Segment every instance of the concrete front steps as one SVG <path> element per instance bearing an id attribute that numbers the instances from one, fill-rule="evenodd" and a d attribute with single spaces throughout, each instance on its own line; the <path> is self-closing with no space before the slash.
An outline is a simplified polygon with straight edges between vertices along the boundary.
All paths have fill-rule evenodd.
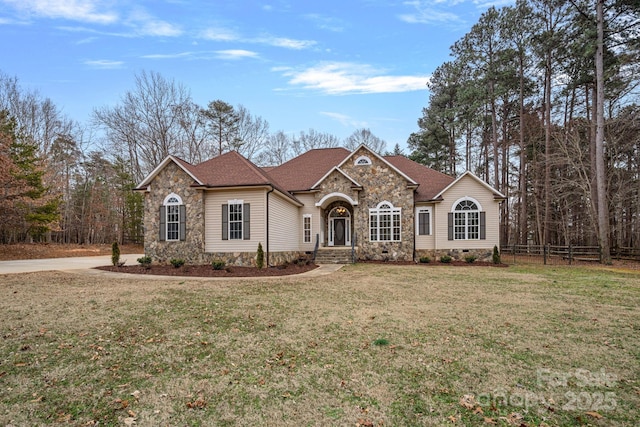
<path id="1" fill-rule="evenodd" d="M 351 247 L 344 247 L 336 248 L 328 247 L 319 248 L 316 255 L 315 264 L 352 264 L 351 254 L 352 255 Z"/>

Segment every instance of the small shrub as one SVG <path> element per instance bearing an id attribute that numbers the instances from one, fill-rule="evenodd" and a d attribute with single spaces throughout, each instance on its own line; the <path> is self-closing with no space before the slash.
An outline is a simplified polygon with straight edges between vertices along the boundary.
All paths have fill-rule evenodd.
<path id="1" fill-rule="evenodd" d="M 112 245 L 112 254 L 111 258 L 113 266 L 118 266 L 120 262 L 120 250 L 119 245 L 117 241 L 114 241 Z"/>
<path id="2" fill-rule="evenodd" d="M 478 258 L 474 255 L 469 255 L 465 256 L 465 261 L 468 263 L 474 263 L 477 259 Z"/>
<path id="3" fill-rule="evenodd" d="M 385 346 L 389 345 L 389 341 L 387 339 L 383 338 L 379 338 L 374 341 L 373 344 L 377 346 Z"/>
<path id="4" fill-rule="evenodd" d="M 447 264 L 452 262 L 452 257 L 448 255 L 444 255 L 440 257 L 440 262 L 443 263 L 447 263 Z"/>
<path id="5" fill-rule="evenodd" d="M 179 268 L 183 266 L 185 264 L 185 260 L 183 259 L 175 259 L 175 258 L 170 260 L 171 266 L 172 264 L 174 268 Z"/>
<path id="6" fill-rule="evenodd" d="M 232 267 L 230 266 L 228 266 L 223 269 L 228 273 L 232 273 L 233 271 Z"/>
<path id="7" fill-rule="evenodd" d="M 225 262 L 221 260 L 214 260 L 212 263 L 212 268 L 215 270 L 221 270 L 225 269 Z"/>
<path id="8" fill-rule="evenodd" d="M 494 264 L 501 264 L 501 258 L 500 253 L 498 249 L 497 245 L 494 245 L 492 258 Z"/>
<path id="9" fill-rule="evenodd" d="M 258 269 L 262 269 L 264 266 L 264 252 L 261 243 L 259 242 L 257 250 L 256 265 Z"/>
<path id="10" fill-rule="evenodd" d="M 431 260 L 430 257 L 426 256 L 423 256 L 419 258 L 419 262 L 422 263 L 430 263 Z"/>
<path id="11" fill-rule="evenodd" d="M 145 269 L 149 269 L 151 266 L 152 260 L 150 256 L 144 256 L 142 257 L 137 259 L 137 261 L 141 266 L 147 268 Z"/>

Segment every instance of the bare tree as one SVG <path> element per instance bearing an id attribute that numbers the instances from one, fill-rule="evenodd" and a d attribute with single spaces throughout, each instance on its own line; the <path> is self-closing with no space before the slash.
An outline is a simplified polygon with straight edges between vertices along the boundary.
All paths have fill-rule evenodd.
<path id="1" fill-rule="evenodd" d="M 252 161 L 256 160 L 260 152 L 267 147 L 269 138 L 269 123 L 260 116 L 253 116 L 244 106 L 240 105 L 236 107 L 236 112 L 238 116 L 237 139 L 243 143 L 239 148 L 239 153 Z"/>
<path id="2" fill-rule="evenodd" d="M 341 145 L 338 138 L 328 133 L 319 132 L 310 128 L 308 132 L 301 131 L 299 137 L 293 140 L 293 151 L 296 156 L 312 149 L 321 148 L 331 148 L 338 147 Z"/>
<path id="3" fill-rule="evenodd" d="M 282 131 L 278 131 L 274 134 L 270 135 L 264 148 L 256 158 L 256 163 L 262 166 L 278 166 L 292 158 L 293 152 L 293 139 Z"/>
<path id="4" fill-rule="evenodd" d="M 167 156 L 171 154 L 183 157 L 190 157 L 189 149 L 193 144 L 185 130 L 189 128 L 184 120 L 184 115 L 193 109 L 189 91 L 182 85 L 166 79 L 156 72 L 143 72 L 135 77 L 135 88 L 124 95 L 119 104 L 113 107 L 102 107 L 93 111 L 93 120 L 106 134 L 106 151 L 120 153 L 129 160 L 135 179 L 140 180 Z"/>
<path id="5" fill-rule="evenodd" d="M 380 138 L 374 135 L 369 129 L 365 128 L 361 128 L 353 132 L 350 136 L 345 139 L 344 143 L 344 147 L 348 149 L 353 150 L 357 148 L 363 144 L 378 153 L 383 153 L 386 147 L 386 142 Z"/>

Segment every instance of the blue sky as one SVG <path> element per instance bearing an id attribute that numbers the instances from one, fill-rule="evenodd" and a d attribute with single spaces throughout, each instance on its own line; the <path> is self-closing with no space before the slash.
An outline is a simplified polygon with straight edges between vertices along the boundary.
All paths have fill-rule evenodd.
<path id="1" fill-rule="evenodd" d="M 134 75 L 144 70 L 156 72 L 187 87 L 195 101 L 202 106 L 218 98 L 233 105 L 243 104 L 251 113 L 268 121 L 272 132 L 280 130 L 293 134 L 311 128 L 343 139 L 359 128 L 365 127 L 387 142 L 388 149 L 398 142 L 403 148 L 410 133 L 417 130 L 416 122 L 428 101 L 427 80 L 434 69 L 449 58 L 449 46 L 466 33 L 488 7 L 514 3 L 508 0 L 419 0 L 399 1 L 353 0 L 296 1 L 290 0 L 254 1 L 117 0 L 0 0 L 0 71 L 10 76 L 16 76 L 24 87 L 51 99 L 70 118 L 87 124 L 93 108 L 115 105 L 125 92 L 134 88 Z"/>

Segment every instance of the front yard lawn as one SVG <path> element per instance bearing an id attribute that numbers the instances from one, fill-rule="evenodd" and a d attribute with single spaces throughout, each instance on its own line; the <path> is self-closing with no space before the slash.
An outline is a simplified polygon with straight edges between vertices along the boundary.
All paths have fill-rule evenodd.
<path id="1" fill-rule="evenodd" d="M 324 277 L 219 282 L 155 279 L 126 279 L 51 272 L 0 276 L 0 425 L 37 425 L 61 423 L 80 426 L 293 425 L 405 426 L 424 425 L 563 425 L 635 425 L 640 416 L 640 274 L 584 267 L 437 268 L 366 264 L 356 264 Z"/>

